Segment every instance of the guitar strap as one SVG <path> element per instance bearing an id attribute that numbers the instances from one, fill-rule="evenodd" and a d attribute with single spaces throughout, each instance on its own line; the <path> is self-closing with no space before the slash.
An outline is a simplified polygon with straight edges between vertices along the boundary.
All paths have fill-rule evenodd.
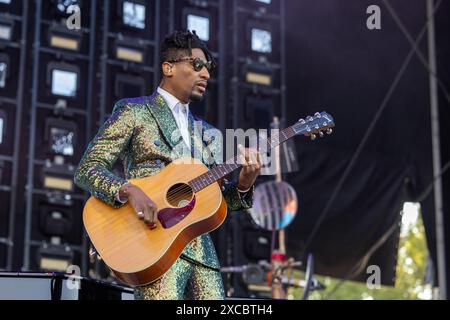
<path id="1" fill-rule="evenodd" d="M 180 258 L 194 265 L 208 269 L 213 270 L 211 271 L 219 272 L 220 274 L 220 269 L 212 267 L 209 266 L 201 263 L 195 260 L 194 260 L 183 254 L 181 254 Z"/>

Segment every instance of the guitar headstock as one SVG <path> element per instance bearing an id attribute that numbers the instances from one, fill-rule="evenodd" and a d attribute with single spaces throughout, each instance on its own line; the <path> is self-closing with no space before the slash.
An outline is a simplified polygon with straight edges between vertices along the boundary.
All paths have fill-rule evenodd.
<path id="1" fill-rule="evenodd" d="M 296 135 L 300 135 L 302 134 L 306 136 L 310 136 L 312 140 L 315 140 L 317 136 L 323 137 L 325 131 L 328 135 L 332 133 L 332 129 L 335 125 L 334 120 L 332 116 L 325 112 L 317 112 L 313 117 L 309 116 L 305 119 L 301 119 L 295 124 L 292 127 Z"/>

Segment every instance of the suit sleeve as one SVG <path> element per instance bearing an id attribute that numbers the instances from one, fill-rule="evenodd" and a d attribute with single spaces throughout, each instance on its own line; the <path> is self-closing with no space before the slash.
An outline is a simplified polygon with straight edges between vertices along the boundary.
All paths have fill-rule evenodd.
<path id="1" fill-rule="evenodd" d="M 112 168 L 119 157 L 125 150 L 133 134 L 135 119 L 133 109 L 128 105 L 124 103 L 118 102 L 115 106 L 112 114 L 99 130 L 97 134 L 88 146 L 78 166 L 74 176 L 74 183 L 81 188 L 89 192 L 95 197 L 114 207 L 119 207 L 123 205 L 114 198 L 116 194 L 123 184 L 127 182 L 125 179 L 116 175 L 112 172 Z"/>
<path id="2" fill-rule="evenodd" d="M 237 183 L 234 181 L 229 181 L 225 179 L 223 186 L 223 190 L 222 192 L 229 209 L 232 211 L 236 211 L 245 210 L 251 208 L 253 204 L 253 196 L 254 186 L 247 192 L 243 194 L 237 190 Z"/>

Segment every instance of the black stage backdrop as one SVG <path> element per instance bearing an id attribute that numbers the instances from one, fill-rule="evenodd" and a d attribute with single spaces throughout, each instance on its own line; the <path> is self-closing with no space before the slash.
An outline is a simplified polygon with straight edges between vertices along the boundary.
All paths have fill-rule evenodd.
<path id="1" fill-rule="evenodd" d="M 348 277 L 362 281 L 367 278 L 366 266 L 377 265 L 381 268 L 382 284 L 394 284 L 400 222 L 399 217 L 403 202 L 415 200 L 432 180 L 432 171 L 430 109 L 428 73 L 415 54 L 411 59 L 393 91 L 371 135 L 317 231 L 313 232 L 325 207 L 369 126 L 389 92 L 411 49 L 410 45 L 382 1 L 291 0 L 287 2 L 287 47 L 288 119 L 293 120 L 325 110 L 334 116 L 336 124 L 334 134 L 313 142 L 301 137 L 295 139 L 300 161 L 300 172 L 287 175 L 287 180 L 296 188 L 299 198 L 298 218 L 287 228 L 287 245 L 289 254 L 302 259 L 309 251 L 315 254 L 316 273 L 340 277 Z M 416 39 L 426 22 L 426 2 L 422 0 L 407 1 L 389 0 L 392 6 L 412 36 Z M 447 53 L 447 65 L 440 64 L 441 75 L 449 86 L 448 45 L 448 20 L 445 16 L 450 10 L 449 2 L 443 1 L 437 15 L 438 51 L 440 59 Z M 436 255 L 435 244 L 433 193 L 422 204 L 428 244 L 434 259 Z M 366 10 L 369 5 L 378 5 L 381 9 L 381 30 L 369 30 L 366 26 Z M 427 32 L 418 46 L 427 58 Z M 441 109 L 448 110 L 449 105 L 441 98 Z M 448 131 L 448 123 L 442 122 L 443 132 Z M 384 241 L 380 241 L 389 230 L 394 230 Z"/>

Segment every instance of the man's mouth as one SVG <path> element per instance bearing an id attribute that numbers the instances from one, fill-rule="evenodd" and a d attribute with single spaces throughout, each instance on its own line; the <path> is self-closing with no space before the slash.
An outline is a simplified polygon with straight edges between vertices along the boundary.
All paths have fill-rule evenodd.
<path id="1" fill-rule="evenodd" d="M 199 91 L 205 92 L 207 87 L 207 84 L 203 82 L 198 82 L 200 83 L 196 83 L 196 87 L 197 87 L 201 90 Z"/>

